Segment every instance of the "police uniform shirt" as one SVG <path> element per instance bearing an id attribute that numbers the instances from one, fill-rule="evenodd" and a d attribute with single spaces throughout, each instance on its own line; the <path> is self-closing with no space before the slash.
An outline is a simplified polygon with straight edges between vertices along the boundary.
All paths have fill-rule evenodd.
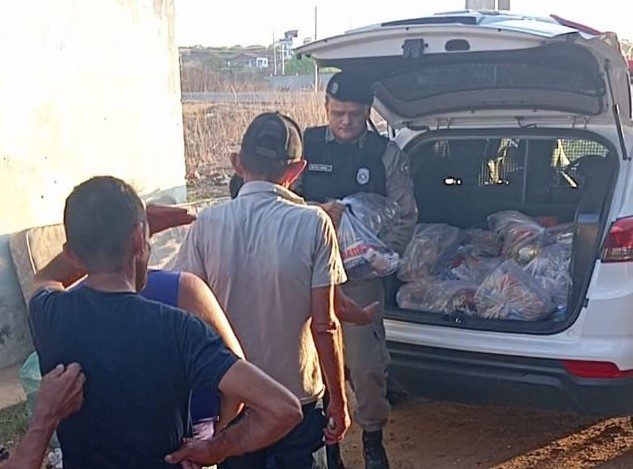
<path id="1" fill-rule="evenodd" d="M 361 157 L 357 166 L 346 174 L 347 179 L 342 188 L 329 189 L 318 184 L 312 184 L 307 181 L 317 175 L 325 175 L 334 171 L 335 167 L 321 158 L 315 157 L 311 152 L 310 133 L 320 129 L 325 129 L 319 137 L 323 139 L 321 148 L 316 151 L 322 151 L 323 145 L 334 143 L 336 139 L 329 126 L 305 129 L 305 156 L 308 163 L 302 179 L 297 186 L 297 192 L 310 201 L 322 202 L 341 198 L 359 191 L 373 192 L 385 195 L 388 199 L 396 202 L 400 208 L 399 215 L 394 221 L 392 227 L 386 235 L 385 242 L 393 249 L 402 254 L 411 238 L 418 215 L 418 211 L 413 189 L 413 183 L 409 174 L 408 163 L 408 157 L 395 143 L 377 135 L 381 139 L 385 140 L 384 150 L 377 160 L 382 166 L 378 172 L 375 162 L 371 161 L 365 164 Z M 361 151 L 365 149 L 369 138 L 373 137 L 373 132 L 368 130 L 363 133 L 357 141 L 344 145 L 354 147 Z M 380 173 L 383 173 L 384 183 L 380 182 Z M 350 191 L 350 185 L 359 189 Z M 313 197 L 315 192 L 321 192 L 316 195 L 321 197 Z"/>

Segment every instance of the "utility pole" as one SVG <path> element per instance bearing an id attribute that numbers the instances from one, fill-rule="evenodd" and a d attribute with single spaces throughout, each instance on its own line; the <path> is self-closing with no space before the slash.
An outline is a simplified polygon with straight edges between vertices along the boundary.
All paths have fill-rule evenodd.
<path id="1" fill-rule="evenodd" d="M 274 72 L 274 76 L 278 75 L 277 74 L 277 64 L 276 47 L 275 32 L 273 27 L 273 37 L 272 48 L 273 56 Z"/>
<path id="2" fill-rule="evenodd" d="M 282 47 L 280 48 L 281 52 L 281 72 L 282 76 L 285 75 L 285 55 L 286 45 L 285 40 L 282 44 Z"/>
<path id="3" fill-rule="evenodd" d="M 318 66 L 316 62 L 313 57 L 314 65 L 314 92 L 318 91 Z M 317 7 L 315 4 L 314 11 L 314 41 L 318 40 L 317 39 Z"/>

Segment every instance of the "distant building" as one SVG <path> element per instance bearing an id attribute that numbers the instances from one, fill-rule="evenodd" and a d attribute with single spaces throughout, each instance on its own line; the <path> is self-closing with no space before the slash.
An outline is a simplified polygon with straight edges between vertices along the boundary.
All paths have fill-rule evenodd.
<path id="1" fill-rule="evenodd" d="M 231 57 L 226 60 L 226 64 L 227 68 L 238 69 L 243 68 L 247 68 L 264 69 L 269 67 L 269 61 L 268 57 L 263 57 L 252 54 L 246 53 L 240 53 Z"/>
<path id="2" fill-rule="evenodd" d="M 465 5 L 466 9 L 477 10 L 502 10 L 506 11 L 510 10 L 510 0 L 466 0 Z"/>
<path id="3" fill-rule="evenodd" d="M 284 33 L 284 38 L 278 40 L 280 58 L 283 60 L 290 60 L 293 56 L 293 40 L 298 37 L 298 30 L 289 30 Z"/>

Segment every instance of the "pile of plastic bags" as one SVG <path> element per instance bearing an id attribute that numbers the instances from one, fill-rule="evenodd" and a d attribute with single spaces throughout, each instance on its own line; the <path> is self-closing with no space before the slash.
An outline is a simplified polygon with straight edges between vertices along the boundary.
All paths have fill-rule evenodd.
<path id="1" fill-rule="evenodd" d="M 570 267 L 574 225 L 570 224 L 545 227 L 532 218 L 513 210 L 493 214 L 488 217 L 489 230 L 473 229 L 464 230 L 444 224 L 419 224 L 398 268 L 398 277 L 405 282 L 397 294 L 397 303 L 402 308 L 446 314 L 461 313 L 491 319 L 535 321 L 547 318 L 556 312 L 565 312 L 571 282 Z"/>
<path id="2" fill-rule="evenodd" d="M 345 198 L 340 201 L 345 207 L 337 232 L 338 241 L 346 272 L 350 279 L 364 279 L 388 276 L 397 270 L 399 262 L 399 255 L 387 247 L 381 239 L 386 233 L 396 215 L 399 208 L 396 203 L 389 201 L 381 195 L 369 193 L 359 193 Z"/>

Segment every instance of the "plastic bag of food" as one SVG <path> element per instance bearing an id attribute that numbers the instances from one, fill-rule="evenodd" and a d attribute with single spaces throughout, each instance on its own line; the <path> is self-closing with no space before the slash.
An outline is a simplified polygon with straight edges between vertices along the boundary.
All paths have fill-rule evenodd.
<path id="1" fill-rule="evenodd" d="M 475 305 L 474 298 L 477 289 L 477 285 L 471 282 L 455 281 L 445 281 L 435 279 L 423 280 L 403 285 L 399 290 L 396 296 L 396 300 L 400 308 L 445 314 L 450 314 L 456 312 L 462 312 L 468 314 L 474 314 Z"/>
<path id="2" fill-rule="evenodd" d="M 456 227 L 444 224 L 421 224 L 416 226 L 412 239 L 406 249 L 398 271 L 398 277 L 404 281 L 413 281 L 417 279 L 436 275 L 447 267 L 459 248 L 462 238 L 461 230 Z"/>
<path id="3" fill-rule="evenodd" d="M 388 199 L 381 195 L 373 193 L 360 192 L 341 199 L 341 202 L 348 207 L 357 219 L 375 235 L 379 238 L 383 237 L 392 225 L 393 221 L 398 216 L 399 207 L 397 203 Z"/>
<path id="4" fill-rule="evenodd" d="M 571 259 L 571 244 L 557 243 L 543 248 L 539 253 L 524 269 L 527 273 L 535 279 L 539 286 L 545 290 L 550 296 L 554 305 L 558 307 L 566 306 L 569 292 L 572 282 L 570 271 Z"/>
<path id="5" fill-rule="evenodd" d="M 491 231 L 476 229 L 469 229 L 464 231 L 464 245 L 470 246 L 472 250 L 477 252 L 479 256 L 496 257 L 500 255 L 502 244 L 498 235 Z"/>
<path id="6" fill-rule="evenodd" d="M 435 301 L 438 306 L 442 308 L 443 312 L 447 314 L 454 313 L 464 313 L 470 315 L 475 315 L 475 295 L 478 285 L 475 283 L 467 281 L 454 281 L 452 282 L 443 282 L 438 285 L 436 294 L 430 296 L 429 301 Z"/>
<path id="7" fill-rule="evenodd" d="M 444 273 L 443 278 L 447 280 L 460 280 L 474 282 L 478 284 L 503 262 L 503 259 L 499 257 L 491 257 L 485 256 L 486 252 L 482 252 L 479 246 L 465 245 L 460 247 L 454 259 L 452 260 L 448 270 Z"/>
<path id="8" fill-rule="evenodd" d="M 548 240 L 548 244 L 551 243 L 566 245 L 570 246 L 573 244 L 573 240 L 575 229 L 575 223 L 567 223 L 554 226 L 546 229 L 546 235 Z"/>
<path id="9" fill-rule="evenodd" d="M 405 284 L 401 286 L 396 295 L 396 301 L 399 307 L 405 309 L 426 311 L 424 308 L 426 294 L 435 281 L 429 278 L 428 280 L 420 279 L 415 282 Z"/>
<path id="10" fill-rule="evenodd" d="M 351 279 L 363 279 L 386 276 L 395 272 L 398 266 L 399 258 L 398 254 L 392 251 L 381 241 L 354 215 L 349 206 L 346 206 L 337 231 L 340 249 L 347 275 Z"/>
<path id="11" fill-rule="evenodd" d="M 528 216 L 516 211 L 504 211 L 493 214 L 488 217 L 488 222 L 492 231 L 500 236 L 503 242 L 502 253 L 504 257 L 514 259 L 521 264 L 525 264 L 531 260 L 536 254 L 537 249 L 542 237 L 545 235 L 546 230 L 542 227 L 533 219 Z"/>
<path id="12" fill-rule="evenodd" d="M 488 224 L 492 232 L 497 233 L 502 236 L 509 232 L 509 230 L 516 226 L 542 228 L 534 219 L 520 212 L 511 210 L 507 211 L 503 211 L 494 213 L 487 217 Z"/>
<path id="13" fill-rule="evenodd" d="M 574 228 L 574 224 L 564 224 L 544 229 L 542 233 L 518 243 L 514 243 L 510 249 L 509 257 L 513 258 L 520 265 L 525 266 L 539 256 L 542 250 L 551 245 L 556 244 L 565 245 L 570 249 L 573 242 Z"/>
<path id="14" fill-rule="evenodd" d="M 530 276 L 513 260 L 508 260 L 503 263 L 484 280 L 477 290 L 475 296 L 476 313 L 483 318 L 510 320 L 535 321 L 545 318 L 553 312 L 554 308 L 551 302 L 549 294 L 540 287 L 535 280 Z"/>

